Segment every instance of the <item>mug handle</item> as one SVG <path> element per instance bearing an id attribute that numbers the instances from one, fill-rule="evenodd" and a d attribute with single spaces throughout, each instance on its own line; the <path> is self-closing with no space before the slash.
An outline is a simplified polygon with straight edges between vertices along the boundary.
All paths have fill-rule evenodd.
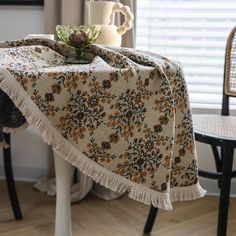
<path id="1" fill-rule="evenodd" d="M 128 6 L 124 6 L 124 5 L 120 3 L 115 3 L 112 9 L 112 13 L 110 17 L 110 24 L 112 24 L 115 12 L 119 12 L 123 14 L 125 18 L 123 25 L 122 25 L 117 28 L 117 32 L 121 35 L 125 34 L 127 30 L 131 29 L 133 26 L 134 15 L 133 14 Z"/>

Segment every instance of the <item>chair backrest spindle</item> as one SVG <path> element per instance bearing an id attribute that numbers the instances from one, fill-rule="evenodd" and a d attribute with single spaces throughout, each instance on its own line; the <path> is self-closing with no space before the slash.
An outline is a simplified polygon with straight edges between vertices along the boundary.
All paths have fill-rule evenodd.
<path id="1" fill-rule="evenodd" d="M 227 42 L 225 56 L 224 75 L 223 98 L 222 101 L 222 115 L 229 115 L 229 97 L 236 97 L 236 27 L 234 27 L 234 28 L 229 35 Z"/>

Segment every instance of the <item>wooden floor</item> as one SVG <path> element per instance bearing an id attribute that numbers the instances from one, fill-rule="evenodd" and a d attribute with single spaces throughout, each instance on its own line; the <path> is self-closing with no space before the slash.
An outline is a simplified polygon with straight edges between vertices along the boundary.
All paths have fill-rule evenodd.
<path id="1" fill-rule="evenodd" d="M 106 202 L 91 195 L 84 200 L 72 206 L 73 236 L 141 236 L 144 224 L 148 213 L 149 207 L 125 197 L 120 199 Z M 0 236 L 53 236 L 54 228 L 55 202 L 55 198 L 47 196 L 33 189 L 31 184 L 27 183 L 17 183 L 18 190 L 22 209 L 24 215 L 24 219 L 20 221 L 15 221 L 8 201 L 8 196 L 6 191 L 5 182 L 0 182 Z M 189 202 L 175 203 L 173 212 L 160 211 L 151 236 L 209 236 L 216 235 L 217 207 L 218 203 L 217 198 L 211 197 L 206 198 Z M 230 207 L 228 232 L 228 236 L 236 235 L 236 199 L 232 199 Z"/>

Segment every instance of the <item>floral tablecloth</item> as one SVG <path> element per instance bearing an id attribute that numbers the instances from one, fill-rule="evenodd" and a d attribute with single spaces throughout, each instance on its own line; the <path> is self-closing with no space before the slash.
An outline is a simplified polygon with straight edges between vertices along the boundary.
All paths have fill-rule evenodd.
<path id="1" fill-rule="evenodd" d="M 128 191 L 130 197 L 144 203 L 168 210 L 172 208 L 171 201 L 184 200 L 191 200 L 204 196 L 205 192 L 199 184 L 197 173 L 197 163 L 190 108 L 183 72 L 179 65 L 167 59 L 156 54 L 124 48 L 109 48 L 94 45 L 90 50 L 96 55 L 92 63 L 84 65 L 65 64 L 65 58 L 74 56 L 74 49 L 55 41 L 36 39 L 0 42 L 0 140 L 4 146 L 3 130 L 10 131 L 14 128 L 23 127 L 26 121 L 37 130 L 41 137 L 63 158 L 99 183 L 115 191 L 123 192 Z"/>

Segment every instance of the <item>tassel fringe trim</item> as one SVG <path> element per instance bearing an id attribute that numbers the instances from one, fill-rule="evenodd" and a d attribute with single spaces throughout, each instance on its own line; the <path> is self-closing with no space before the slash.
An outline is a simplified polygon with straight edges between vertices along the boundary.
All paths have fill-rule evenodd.
<path id="1" fill-rule="evenodd" d="M 146 204 L 166 210 L 171 210 L 172 206 L 171 202 L 181 200 L 193 200 L 204 196 L 205 192 L 198 183 L 197 185 L 182 187 L 178 187 L 170 189 L 170 193 L 163 193 L 154 191 L 143 185 L 137 184 L 123 177 L 118 175 L 94 162 L 83 154 L 72 144 L 61 135 L 54 125 L 53 126 L 46 116 L 40 111 L 20 85 L 16 81 L 12 75 L 6 70 L 0 70 L 0 87 L 11 99 L 25 117 L 27 121 L 33 128 L 37 130 L 40 135 L 47 144 L 52 146 L 54 151 L 64 159 L 76 167 L 83 173 L 89 176 L 96 182 L 114 191 L 121 192 L 129 192 L 128 197 Z"/>

